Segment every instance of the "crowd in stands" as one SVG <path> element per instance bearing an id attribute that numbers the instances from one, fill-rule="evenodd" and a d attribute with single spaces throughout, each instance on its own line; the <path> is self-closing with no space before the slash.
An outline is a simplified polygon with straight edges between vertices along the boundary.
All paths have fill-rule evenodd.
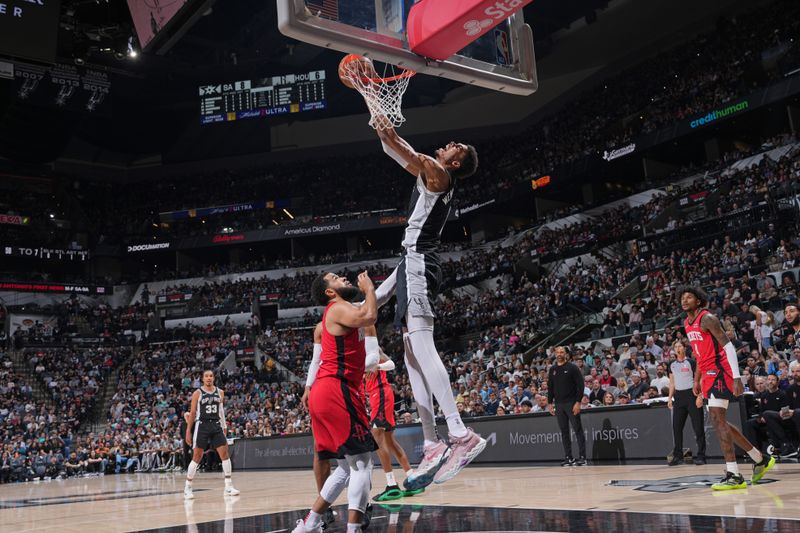
<path id="1" fill-rule="evenodd" d="M 638 136 L 733 103 L 756 87 L 771 83 L 783 74 L 761 62 L 763 53 L 795 54 L 799 45 L 791 38 L 798 33 L 799 7 L 790 0 L 776 0 L 729 19 L 721 19 L 714 31 L 689 40 L 607 80 L 576 98 L 569 106 L 515 136 L 477 143 L 483 167 L 496 170 L 460 184 L 456 207 L 472 205 L 533 176 L 544 175 L 569 162 L 618 147 Z M 163 238 L 215 233 L 228 226 L 238 231 L 270 227 L 276 215 L 269 209 L 243 211 L 232 218 L 227 215 L 191 218 L 163 230 L 157 212 L 246 202 L 266 198 L 273 199 L 307 197 L 313 218 L 371 209 L 404 209 L 409 183 L 398 176 L 396 165 L 389 158 L 373 155 L 330 158 L 304 165 L 273 165 L 267 168 L 218 171 L 200 179 L 196 176 L 155 181 L 146 186 L 128 187 L 123 195 L 108 187 L 100 202 L 88 191 L 83 199 L 88 209 L 103 210 L 91 218 L 105 221 L 106 238 L 152 239 L 154 225 L 159 227 L 155 233 Z M 339 187 L 340 176 L 347 176 L 349 187 Z M 287 218 L 281 224 L 298 223 Z"/>
<path id="2" fill-rule="evenodd" d="M 722 19 L 715 31 L 695 38 L 619 74 L 580 96 L 570 106 L 514 137 L 479 143 L 482 167 L 498 170 L 461 184 L 456 198 L 457 206 L 470 205 L 533 175 L 545 174 L 564 163 L 618 146 L 636 136 L 730 103 L 754 86 L 772 82 L 780 73 L 769 66 L 758 66 L 764 53 L 777 60 L 778 68 L 797 55 L 799 45 L 791 37 L 797 33 L 798 5 L 790 0 L 776 0 L 729 19 Z M 398 177 L 394 162 L 376 155 L 328 159 L 301 167 L 280 164 L 265 168 L 220 171 L 199 179 L 195 176 L 151 182 L 148 187 L 127 187 L 122 195 L 115 186 L 84 183 L 73 191 L 97 227 L 100 242 L 126 241 L 152 237 L 153 224 L 161 228 L 158 211 L 228 204 L 266 198 L 314 197 L 311 210 L 316 218 L 362 210 L 366 204 L 372 209 L 404 209 L 409 182 Z M 21 231 L 27 243 L 35 231 L 37 244 L 60 244 L 66 248 L 74 237 L 62 234 L 52 220 L 67 219 L 76 227 L 74 207 L 55 186 L 52 193 L 6 191 L 4 195 L 5 212 L 32 216 L 33 226 L 7 227 L 9 231 Z M 272 226 L 275 215 L 267 210 L 238 211 L 231 220 L 228 215 L 192 218 L 160 236 L 170 238 L 216 232 L 227 226 L 239 230 Z M 638 222 L 632 219 L 630 224 L 610 224 L 601 231 L 577 230 L 570 237 L 554 234 L 548 239 L 565 245 L 586 242 L 593 235 L 599 239 L 612 238 L 619 229 L 627 231 Z M 291 261 L 258 261 L 243 268 L 252 269 L 281 264 L 297 266 L 308 261 L 303 258 Z M 344 188 L 336 186 L 341 175 L 347 175 L 351 187 Z M 223 265 L 214 268 L 215 273 L 244 270 Z M 548 244 L 543 236 L 541 248 L 556 249 Z M 34 213 L 31 206 L 47 206 Z M 296 223 L 286 217 L 280 224 Z M 761 76 L 748 75 L 753 71 L 765 73 Z M 41 201 L 48 193 L 53 201 Z"/>
<path id="3" fill-rule="evenodd" d="M 800 154 L 796 151 L 775 162 L 765 159 L 754 167 L 719 173 L 727 158 L 707 168 L 708 174 L 685 187 L 676 187 L 638 207 L 619 207 L 556 229 L 543 227 L 524 233 L 507 249 L 494 244 L 442 262 L 446 288 L 436 305 L 438 338 L 471 334 L 465 346 L 443 354 L 459 409 L 465 418 L 533 413 L 547 410 L 547 371 L 553 363 L 552 347 L 541 343 L 559 324 L 593 320 L 598 334 L 593 342 L 566 346 L 585 377 L 584 409 L 663 400 L 676 341 L 692 352 L 681 330 L 675 291 L 683 284 L 701 285 L 709 291 L 709 310 L 719 317 L 739 356 L 748 390 L 760 393 L 773 385 L 783 391 L 800 382 L 800 346 L 783 321 L 784 305 L 798 301 L 798 279 L 789 270 L 800 266 L 797 226 L 777 226 L 757 209 L 795 193 L 800 176 Z M 27 347 L 27 375 L 16 373 L 11 357 L 0 354 L 0 482 L 98 472 L 161 471 L 183 465 L 182 416 L 205 367 L 219 368 L 217 384 L 225 389 L 229 438 L 280 435 L 309 431 L 308 414 L 301 403 L 302 384 L 288 380 L 283 368 L 302 374 L 312 352 L 309 329 L 270 327 L 254 341 L 251 330 L 218 323 L 204 327 L 190 326 L 148 338 L 134 351 L 115 342 L 96 347 L 46 347 L 84 329 L 116 342 L 127 331 L 145 332 L 157 293 L 141 304 L 117 309 L 76 297 L 40 311 L 57 318 L 52 326 L 39 325 L 12 333 L 14 348 Z M 618 76 L 518 137 L 481 144 L 482 165 L 494 171 L 460 186 L 457 203 L 464 206 L 561 165 L 728 103 L 774 78 L 754 79 L 745 74 L 763 51 L 786 44 L 787 35 L 797 34 L 800 4 L 776 0 L 733 20 L 722 21 L 714 34 L 701 36 Z M 402 208 L 409 184 L 390 160 L 375 156 L 338 158 L 309 165 L 223 172 L 210 179 L 164 180 L 121 196 L 132 208 L 110 201 L 92 202 L 111 240 L 149 235 L 159 210 L 228 204 L 262 197 L 289 198 L 301 191 L 313 197 L 313 214 L 318 217 L 363 208 Z M 282 307 L 309 305 L 313 273 L 270 279 L 169 286 L 160 293 L 192 292 L 198 312 L 249 310 L 255 294 L 275 294 Z M 396 329 L 387 327 L 381 344 L 399 365 L 393 376 L 400 423 L 413 422 L 416 407 L 402 362 L 402 342 Z M 648 252 L 634 247 L 609 259 L 599 255 L 536 272 L 517 267 L 523 257 L 547 261 L 569 258 L 635 237 L 648 238 Z M 105 429 L 92 434 L 87 423 L 108 375 L 122 364 L 116 389 L 101 419 Z M 353 256 L 330 256 L 240 264 L 245 270 L 354 260 Z M 229 219 L 189 221 L 170 236 L 206 234 Z M 266 358 L 260 367 L 244 361 L 230 365 L 240 347 L 254 343 Z M 717 224 L 718 237 L 696 242 L 685 239 L 687 234 L 708 221 Z M 681 198 L 702 196 L 703 216 L 683 217 Z M 270 226 L 265 212 L 250 211 L 239 229 Z M 496 283 L 467 291 L 464 286 L 497 277 Z M 634 296 L 621 298 L 618 291 L 638 282 Z M 389 267 L 369 268 L 374 279 L 387 276 Z M 320 316 L 309 312 L 299 323 L 310 327 Z M 344 174 L 353 180 L 348 188 L 335 186 Z M 389 305 L 380 316 L 388 324 L 392 313 Z M 20 196 L 9 203 L 9 210 L 26 199 Z M 791 44 L 785 57 L 797 53 L 797 44 Z M 782 272 L 777 280 L 767 275 L 767 271 Z M 558 214 L 578 214 L 575 206 Z M 356 199 L 351 190 L 367 191 Z M 226 266 L 212 273 L 232 272 Z"/>
<path id="4" fill-rule="evenodd" d="M 75 437 L 76 425 L 68 426 L 65 419 L 79 423 L 84 398 L 91 398 L 104 365 L 112 367 L 114 355 L 105 350 L 90 350 L 80 356 L 71 353 L 60 368 L 47 350 L 39 350 L 31 360 L 34 373 L 47 376 L 56 367 L 63 376 L 55 387 L 55 405 L 72 405 L 66 417 L 51 407 L 31 401 L 28 388 L 8 385 L 15 380 L 4 361 L 3 401 L 12 403 L 3 409 L 6 439 L 4 480 L 96 471 L 162 471 L 183 464 L 178 426 L 190 392 L 198 386 L 203 367 L 218 365 L 242 339 L 237 329 L 218 324 L 207 329 L 192 328 L 190 342 L 176 341 L 144 349 L 124 367 L 108 411 L 108 425 L 102 435 Z M 791 369 L 800 365 L 800 349 L 783 337 L 776 323 L 764 342 L 762 325 L 754 335 L 752 304 L 778 311 L 785 302 L 797 301 L 796 285 L 790 277 L 783 295 L 762 298 L 771 283 L 765 274 L 750 275 L 750 271 L 761 270 L 775 254 L 794 255 L 800 243 L 794 241 L 764 240 L 764 253 L 746 253 L 742 257 L 760 259 L 744 263 L 736 274 L 715 276 L 714 266 L 723 250 L 758 245 L 725 239 L 706 248 L 646 260 L 646 269 L 658 268 L 666 281 L 648 286 L 643 298 L 620 300 L 609 298 L 609 291 L 598 294 L 605 306 L 597 310 L 605 317 L 617 315 L 633 330 L 621 344 L 570 345 L 570 354 L 585 376 L 584 409 L 640 403 L 664 397 L 668 364 L 674 354 L 673 342 L 687 342 L 678 325 L 654 333 L 652 301 L 660 302 L 654 311 L 672 319 L 680 314 L 675 303 L 675 285 L 689 281 L 709 287 L 710 309 L 717 314 L 739 350 L 746 380 L 757 391 L 755 377 L 774 373 L 783 389 L 796 382 Z M 459 409 L 464 417 L 535 413 L 547 409 L 547 371 L 552 362 L 552 351 L 542 346 L 530 352 L 538 339 L 531 319 L 544 311 L 513 307 L 505 324 L 476 323 L 482 333 L 462 350 L 444 355 Z M 231 437 L 267 436 L 308 431 L 308 415 L 300 403 L 301 384 L 269 379 L 274 364 L 270 358 L 261 370 L 240 363 L 233 371 L 219 371 L 218 384 L 226 389 L 228 432 Z M 281 364 L 299 366 L 310 354 L 310 331 L 271 331 L 264 351 Z M 414 401 L 401 363 L 393 378 L 398 391 L 396 407 L 401 423 L 413 421 Z M 621 276 L 617 266 L 596 263 L 597 271 L 579 270 L 571 274 L 583 280 Z M 402 359 L 396 332 L 383 341 L 397 362 Z M 20 429 L 20 417 L 28 417 L 27 439 L 9 437 L 9 427 Z M 49 441 L 48 424 L 58 426 L 59 439 Z M 83 366 L 89 369 L 81 381 L 72 369 Z M 556 277 L 544 280 L 549 284 L 563 282 Z M 459 315 L 439 320 L 444 325 Z M 37 444 L 36 433 L 47 436 Z M 501 282 L 496 297 L 506 290 Z M 525 280 L 523 287 L 539 285 Z M 555 299 L 556 289 L 546 293 Z M 510 307 L 501 299 L 498 307 Z"/>
<path id="5" fill-rule="evenodd" d="M 30 245 L 32 233 L 36 235 L 37 246 L 80 249 L 76 242 L 73 246 L 75 231 L 71 222 L 76 216 L 75 210 L 66 202 L 62 194 L 54 190 L 48 191 L 48 187 L 37 184 L 42 190 L 21 190 L 10 186 L 4 187 L 0 196 L 0 213 L 12 217 L 12 223 L 3 223 L 3 245 L 18 244 Z M 4 176 L 0 180 L 9 179 Z M 64 220 L 71 223 L 64 224 Z"/>
<path id="6" fill-rule="evenodd" d="M 28 328 L 17 327 L 11 332 L 12 342 L 17 349 L 27 346 L 49 344 L 55 342 L 62 342 L 87 332 L 98 338 L 108 345 L 124 344 L 130 341 L 124 337 L 134 332 L 141 332 L 147 330 L 147 322 L 153 311 L 153 307 L 145 304 L 136 304 L 114 308 L 102 301 L 96 301 L 72 294 L 60 302 L 41 306 L 29 303 L 25 308 L 25 312 L 46 316 L 48 320 L 37 320 Z"/>
<path id="7" fill-rule="evenodd" d="M 86 464 L 91 454 L 77 439 L 81 425 L 90 418 L 102 385 L 114 366 L 129 355 L 130 348 L 62 348 L 35 348 L 24 355 L 30 369 L 28 375 L 39 382 L 46 398 L 35 399 L 33 387 L 13 371 L 11 358 L 3 357 L 0 383 L 2 442 L 1 474 L 2 482 L 71 475 L 87 471 Z"/>

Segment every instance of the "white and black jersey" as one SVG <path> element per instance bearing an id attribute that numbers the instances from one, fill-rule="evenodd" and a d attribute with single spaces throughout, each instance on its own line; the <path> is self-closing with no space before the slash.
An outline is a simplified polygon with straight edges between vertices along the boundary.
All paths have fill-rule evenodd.
<path id="1" fill-rule="evenodd" d="M 410 199 L 407 223 L 402 244 L 404 249 L 403 256 L 397 268 L 396 285 L 397 304 L 396 321 L 399 325 L 404 325 L 407 312 L 413 316 L 434 317 L 433 307 L 432 303 L 441 287 L 442 275 L 438 250 L 443 229 L 450 214 L 455 186 L 455 180 L 451 178 L 450 185 L 445 192 L 432 192 L 428 190 L 423 179 L 418 176 Z"/>
<path id="2" fill-rule="evenodd" d="M 224 415 L 221 392 L 216 386 L 213 392 L 207 392 L 201 388 L 199 390 L 201 394 L 197 404 L 194 432 L 193 447 L 196 448 L 206 449 L 210 446 L 216 448 L 227 443 L 223 430 L 224 422 Z"/>
<path id="3" fill-rule="evenodd" d="M 409 204 L 407 225 L 402 244 L 405 251 L 426 254 L 436 253 L 440 244 L 441 234 L 450 213 L 455 184 L 452 178 L 448 190 L 441 192 L 432 192 L 428 190 L 423 179 L 418 177 L 414 186 Z"/>

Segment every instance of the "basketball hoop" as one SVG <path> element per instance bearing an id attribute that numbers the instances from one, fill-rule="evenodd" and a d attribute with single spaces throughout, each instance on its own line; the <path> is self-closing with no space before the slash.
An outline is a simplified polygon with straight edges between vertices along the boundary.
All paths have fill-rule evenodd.
<path id="1" fill-rule="evenodd" d="M 371 61 L 356 55 L 352 54 L 343 59 L 340 65 L 339 74 L 343 81 L 346 81 L 364 97 L 371 115 L 369 125 L 378 131 L 402 125 L 406 120 L 402 113 L 401 105 L 403 96 L 411 79 L 417 72 L 387 64 L 383 76 L 379 76 L 372 65 Z"/>

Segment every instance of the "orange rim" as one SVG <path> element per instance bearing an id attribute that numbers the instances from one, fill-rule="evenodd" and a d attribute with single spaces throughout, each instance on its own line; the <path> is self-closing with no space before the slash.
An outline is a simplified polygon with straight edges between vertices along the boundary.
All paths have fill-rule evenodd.
<path id="1" fill-rule="evenodd" d="M 362 81 L 369 81 L 375 83 L 385 83 L 399 80 L 400 79 L 413 77 L 417 72 L 407 69 L 403 69 L 403 67 L 396 67 L 404 70 L 401 73 L 393 76 L 382 78 L 383 77 L 374 78 L 362 77 Z"/>
<path id="2" fill-rule="evenodd" d="M 405 78 L 409 78 L 415 75 L 415 71 L 399 66 L 395 66 L 403 71 L 401 73 L 388 77 L 378 77 L 374 78 L 368 77 L 360 77 L 362 82 L 381 83 L 386 83 L 396 81 Z M 346 65 L 354 61 L 362 59 L 367 59 L 356 54 L 349 54 L 343 58 L 342 63 Z"/>

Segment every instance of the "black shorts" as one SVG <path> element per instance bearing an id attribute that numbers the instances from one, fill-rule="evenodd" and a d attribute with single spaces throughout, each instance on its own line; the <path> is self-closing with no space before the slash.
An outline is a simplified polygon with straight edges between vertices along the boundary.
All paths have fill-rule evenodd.
<path id="1" fill-rule="evenodd" d="M 193 436 L 193 448 L 199 448 L 205 450 L 210 447 L 214 449 L 227 444 L 227 440 L 219 423 L 198 421 L 195 426 Z"/>
<path id="2" fill-rule="evenodd" d="M 407 314 L 416 317 L 434 317 L 434 303 L 442 284 L 442 272 L 439 257 L 433 253 L 424 254 L 413 252 L 406 252 L 397 267 L 396 288 L 395 292 L 397 299 L 395 322 L 396 327 L 405 326 Z"/>

